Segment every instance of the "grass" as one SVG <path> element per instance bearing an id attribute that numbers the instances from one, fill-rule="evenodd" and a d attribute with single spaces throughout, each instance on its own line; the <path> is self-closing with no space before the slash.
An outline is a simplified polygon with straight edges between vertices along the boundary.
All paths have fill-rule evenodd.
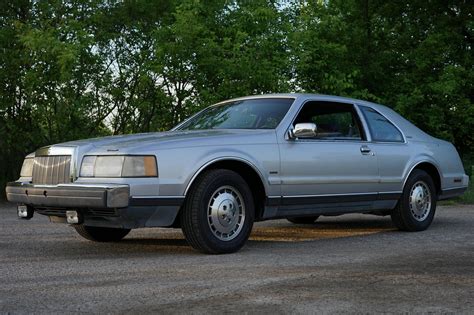
<path id="1" fill-rule="evenodd" d="M 441 205 L 446 205 L 467 204 L 474 204 L 474 184 L 472 180 L 471 180 L 468 188 L 463 195 L 450 200 L 442 201 L 438 203 Z"/>

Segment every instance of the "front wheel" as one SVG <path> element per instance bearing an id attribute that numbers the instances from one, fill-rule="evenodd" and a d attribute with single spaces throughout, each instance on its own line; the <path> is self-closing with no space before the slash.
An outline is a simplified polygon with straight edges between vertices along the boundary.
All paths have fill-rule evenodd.
<path id="1" fill-rule="evenodd" d="M 185 204 L 181 212 L 181 219 L 182 229 L 186 239 L 193 248 L 205 253 L 216 254 L 237 252 L 245 244 L 250 234 L 254 219 L 254 205 L 252 193 L 244 179 L 234 171 L 223 169 L 209 170 L 201 175 L 187 197 Z"/>
<path id="2" fill-rule="evenodd" d="M 86 226 L 81 224 L 82 225 L 74 225 L 76 232 L 84 238 L 88 240 L 99 242 L 115 242 L 119 241 L 125 237 L 130 231 L 130 229 L 113 228 L 99 227 Z"/>
<path id="3" fill-rule="evenodd" d="M 436 190 L 433 180 L 429 174 L 422 170 L 414 170 L 408 179 L 404 188 L 403 193 L 395 209 L 392 211 L 391 216 L 393 222 L 400 230 L 409 231 L 421 231 L 427 229 L 432 222 L 435 214 L 437 197 Z"/>

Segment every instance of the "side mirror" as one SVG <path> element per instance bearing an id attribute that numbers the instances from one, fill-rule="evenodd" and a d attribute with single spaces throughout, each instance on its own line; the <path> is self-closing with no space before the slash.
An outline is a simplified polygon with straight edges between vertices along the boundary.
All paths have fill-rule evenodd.
<path id="1" fill-rule="evenodd" d="M 317 128 L 316 124 L 312 123 L 299 123 L 294 126 L 294 128 L 289 130 L 289 137 L 290 139 L 301 138 L 312 138 L 316 137 L 317 133 Z"/>

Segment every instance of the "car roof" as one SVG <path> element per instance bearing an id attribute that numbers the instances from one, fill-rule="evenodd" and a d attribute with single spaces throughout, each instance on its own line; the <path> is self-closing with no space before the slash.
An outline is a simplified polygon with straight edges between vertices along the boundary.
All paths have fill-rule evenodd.
<path id="1" fill-rule="evenodd" d="M 216 104 L 223 103 L 231 101 L 236 101 L 249 99 L 264 98 L 313 98 L 324 99 L 324 100 L 348 103 L 353 103 L 364 104 L 372 106 L 373 105 L 377 106 L 378 104 L 358 99 L 346 97 L 332 95 L 309 93 L 275 93 L 271 94 L 262 94 L 239 97 L 222 101 Z"/>
<path id="2" fill-rule="evenodd" d="M 275 93 L 273 94 L 265 94 L 245 96 L 227 100 L 220 102 L 215 105 L 232 101 L 236 101 L 249 99 L 266 98 L 282 98 L 307 99 L 315 98 L 316 100 L 348 103 L 371 107 L 380 112 L 387 117 L 408 137 L 423 140 L 433 140 L 434 138 L 427 134 L 389 107 L 387 106 L 363 100 L 346 97 L 330 95 L 309 93 Z"/>

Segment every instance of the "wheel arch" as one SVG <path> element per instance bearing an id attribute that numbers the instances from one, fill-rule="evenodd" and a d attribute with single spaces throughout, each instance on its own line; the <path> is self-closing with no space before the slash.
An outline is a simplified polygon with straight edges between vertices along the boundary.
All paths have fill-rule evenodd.
<path id="1" fill-rule="evenodd" d="M 201 174 L 206 171 L 212 169 L 228 169 L 236 172 L 246 181 L 252 191 L 255 207 L 255 220 L 258 220 L 262 218 L 267 194 L 266 188 L 264 184 L 265 182 L 261 173 L 256 166 L 249 161 L 238 157 L 222 157 L 209 161 L 198 169 L 192 177 L 186 187 L 184 194 L 186 196 Z"/>
<path id="2" fill-rule="evenodd" d="M 414 170 L 418 169 L 424 171 L 430 175 L 435 185 L 437 195 L 439 196 L 440 195 L 442 191 L 441 184 L 441 173 L 436 165 L 430 161 L 421 161 L 412 166 L 412 167 L 409 172 L 408 172 L 403 184 L 403 188 L 404 188 L 408 179 Z"/>

